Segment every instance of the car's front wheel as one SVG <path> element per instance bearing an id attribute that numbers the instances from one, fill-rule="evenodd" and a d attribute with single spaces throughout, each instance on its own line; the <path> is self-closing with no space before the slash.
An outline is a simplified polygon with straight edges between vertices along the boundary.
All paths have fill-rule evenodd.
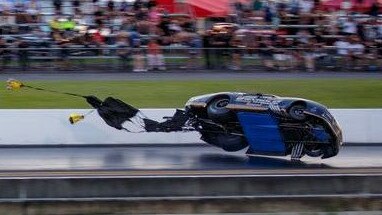
<path id="1" fill-rule="evenodd" d="M 304 148 L 304 153 L 309 156 L 312 157 L 319 157 L 323 155 L 323 151 L 322 146 L 318 145 L 305 145 Z"/>
<path id="2" fill-rule="evenodd" d="M 229 97 L 223 96 L 215 98 L 207 105 L 207 112 L 208 118 L 214 120 L 214 121 L 225 122 L 229 120 L 232 116 L 232 114 L 230 110 L 226 108 L 230 101 Z"/>
<path id="3" fill-rule="evenodd" d="M 304 112 L 306 108 L 305 106 L 300 104 L 295 104 L 297 105 L 294 105 L 290 107 L 288 112 L 291 118 L 293 118 L 295 120 L 301 121 L 305 120 L 307 116 L 306 115 Z"/>

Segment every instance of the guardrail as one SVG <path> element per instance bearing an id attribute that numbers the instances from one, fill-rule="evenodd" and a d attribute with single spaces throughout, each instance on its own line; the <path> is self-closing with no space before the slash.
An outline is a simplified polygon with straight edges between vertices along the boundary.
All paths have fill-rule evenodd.
<path id="1" fill-rule="evenodd" d="M 266 69 L 279 70 L 292 70 L 297 71 L 309 69 L 322 70 L 337 70 L 381 71 L 382 62 L 379 53 L 382 51 L 378 48 L 367 48 L 368 53 L 359 55 L 355 58 L 337 54 L 338 49 L 333 46 L 326 46 L 312 49 L 304 48 L 280 48 L 276 47 L 262 48 L 240 47 L 242 48 L 192 48 L 181 45 L 179 46 L 165 46 L 161 47 L 162 55 L 167 69 L 174 70 L 185 67 L 192 69 L 223 69 L 246 70 L 262 70 Z M 0 70 L 3 69 L 12 71 L 17 70 L 28 70 L 53 71 L 57 69 L 61 70 L 72 70 L 76 71 L 80 67 L 81 71 L 92 70 L 101 71 L 106 68 L 110 71 L 130 71 L 137 56 L 144 59 L 148 59 L 149 50 L 146 45 L 141 48 L 122 48 L 115 45 L 103 45 L 98 47 L 94 45 L 86 47 L 80 45 L 68 46 L 64 48 L 53 45 L 48 48 L 49 44 L 40 44 L 39 47 L 27 48 L 21 48 L 13 47 L 2 49 L 6 53 L 0 56 Z M 149 67 L 149 60 L 147 60 L 145 67 Z M 348 48 L 347 51 L 351 52 L 354 49 Z"/>
<path id="2" fill-rule="evenodd" d="M 0 128 L 2 132 L 0 136 L 0 145 L 61 145 L 92 144 L 150 144 L 154 143 L 171 144 L 204 143 L 199 138 L 199 134 L 195 132 L 147 133 L 129 133 L 115 129 L 106 125 L 96 113 L 91 114 L 83 121 L 75 125 L 71 125 L 68 120 L 68 116 L 72 113 L 84 113 L 90 110 L 76 110 L 64 109 L 60 110 L 52 109 L 46 110 L 0 110 L 0 117 L 2 121 Z M 379 125 L 382 120 L 382 109 L 332 109 L 331 111 L 343 129 L 344 142 L 353 143 L 382 143 L 382 126 Z M 149 117 L 159 121 L 163 120 L 162 117 L 173 115 L 175 109 L 143 109 L 143 112 Z"/>

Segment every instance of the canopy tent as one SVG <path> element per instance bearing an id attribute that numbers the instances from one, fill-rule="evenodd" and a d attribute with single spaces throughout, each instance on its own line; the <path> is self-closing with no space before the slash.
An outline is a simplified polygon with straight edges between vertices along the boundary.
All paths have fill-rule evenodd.
<path id="1" fill-rule="evenodd" d="M 171 0 L 157 0 L 158 5 L 164 8 L 171 13 L 175 13 L 184 12 L 186 9 L 188 13 L 192 13 L 193 16 L 198 18 L 205 17 L 222 17 L 227 15 L 232 12 L 232 4 L 237 1 L 227 0 L 185 0 L 181 1 Z M 248 3 L 248 0 L 239 0 L 243 3 Z M 184 11 L 178 11 L 182 9 Z"/>
<path id="2" fill-rule="evenodd" d="M 216 17 L 227 16 L 231 11 L 230 7 L 229 0 L 217 0 L 213 1 L 207 0 L 188 0 L 187 2 L 191 7 L 195 16 L 198 17 L 209 17 L 213 16 Z"/>
<path id="3" fill-rule="evenodd" d="M 374 2 L 380 3 L 381 5 L 382 1 L 382 0 L 350 0 L 351 4 L 351 11 L 358 12 L 367 12 L 372 6 Z M 327 10 L 333 9 L 336 10 L 340 10 L 342 6 L 343 2 L 345 2 L 345 0 L 329 0 L 325 1 L 322 1 L 321 3 L 322 9 Z"/>

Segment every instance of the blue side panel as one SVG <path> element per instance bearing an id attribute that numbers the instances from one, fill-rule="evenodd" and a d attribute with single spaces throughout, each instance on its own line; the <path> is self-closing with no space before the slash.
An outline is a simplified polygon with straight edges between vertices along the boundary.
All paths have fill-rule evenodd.
<path id="1" fill-rule="evenodd" d="M 282 139 L 280 131 L 278 125 L 277 119 L 268 114 L 261 113 L 245 112 L 236 113 L 241 124 L 246 138 L 250 146 L 250 150 L 255 153 L 269 154 L 278 155 L 285 155 L 286 151 L 285 145 Z"/>
<path id="2" fill-rule="evenodd" d="M 330 138 L 331 138 L 329 134 L 322 128 L 314 128 L 312 131 L 314 135 L 314 136 L 317 140 L 321 142 L 325 142 L 329 143 L 330 142 Z"/>

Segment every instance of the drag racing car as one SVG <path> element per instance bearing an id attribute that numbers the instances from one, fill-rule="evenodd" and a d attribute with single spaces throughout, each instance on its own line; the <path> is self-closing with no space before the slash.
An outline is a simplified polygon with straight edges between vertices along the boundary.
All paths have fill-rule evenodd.
<path id="1" fill-rule="evenodd" d="M 227 151 L 237 151 L 249 146 L 247 154 L 254 154 L 277 155 L 285 156 L 291 154 L 292 159 L 299 159 L 305 154 L 312 157 L 330 158 L 338 154 L 340 145 L 342 145 L 342 132 L 338 124 L 334 118 L 324 106 L 318 103 L 304 99 L 280 97 L 274 95 L 241 93 L 235 92 L 225 92 L 220 93 L 204 95 L 191 98 L 186 104 L 185 110 L 193 123 L 192 126 L 201 133 L 201 139 L 208 143 L 219 147 Z"/>
<path id="2" fill-rule="evenodd" d="M 178 109 L 174 115 L 161 122 L 150 119 L 137 109 L 117 99 L 110 97 L 102 101 L 96 97 L 90 96 L 85 97 L 88 103 L 93 106 L 108 125 L 131 132 L 135 124 L 146 132 L 198 131 L 201 135 L 201 139 L 207 143 L 221 148 L 226 151 L 238 151 L 248 147 L 247 154 L 277 155 L 282 156 L 291 155 L 291 159 L 298 160 L 305 154 L 312 157 L 328 158 L 337 155 L 342 141 L 342 131 L 334 118 L 324 106 L 312 101 L 296 98 L 286 98 L 263 94 L 253 94 L 233 92 L 224 92 L 213 94 L 203 95 L 191 98 L 186 104 L 183 110 Z"/>
<path id="3" fill-rule="evenodd" d="M 313 101 L 297 98 L 281 97 L 258 93 L 224 92 L 197 96 L 188 100 L 184 109 L 177 109 L 174 115 L 161 122 L 148 118 L 138 109 L 118 99 L 111 97 L 102 100 L 94 96 L 84 96 L 73 93 L 68 93 L 45 89 L 26 85 L 16 80 L 8 80 L 7 89 L 18 89 L 22 87 L 38 90 L 42 90 L 84 98 L 92 107 L 96 109 L 100 117 L 111 127 L 129 132 L 164 132 L 187 131 L 198 131 L 201 135 L 201 139 L 207 143 L 221 148 L 226 151 L 238 151 L 247 148 L 247 155 L 271 155 L 284 156 L 291 155 L 292 160 L 298 160 L 305 155 L 313 157 L 329 158 L 337 155 L 342 144 L 342 132 L 339 125 L 326 107 Z M 69 117 L 69 121 L 73 124 L 84 119 L 85 115 L 74 114 Z"/>

